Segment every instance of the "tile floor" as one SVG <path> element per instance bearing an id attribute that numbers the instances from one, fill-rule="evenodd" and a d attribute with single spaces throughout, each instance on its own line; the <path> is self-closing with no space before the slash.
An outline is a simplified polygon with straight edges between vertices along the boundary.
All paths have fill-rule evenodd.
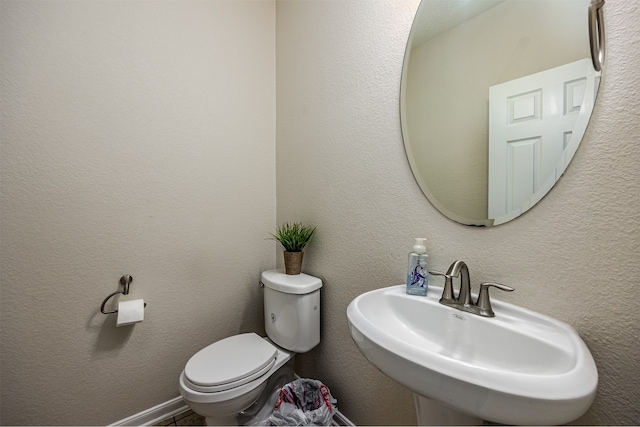
<path id="1" fill-rule="evenodd" d="M 205 422 L 204 417 L 197 414 L 190 410 L 186 411 L 169 418 L 159 422 L 154 426 L 204 426 Z"/>
<path id="2" fill-rule="evenodd" d="M 205 418 L 195 413 L 191 410 L 186 411 L 156 423 L 154 426 L 205 426 Z M 343 416 L 341 413 L 336 413 L 332 421 L 332 425 L 339 426 L 354 426 L 354 424 Z"/>

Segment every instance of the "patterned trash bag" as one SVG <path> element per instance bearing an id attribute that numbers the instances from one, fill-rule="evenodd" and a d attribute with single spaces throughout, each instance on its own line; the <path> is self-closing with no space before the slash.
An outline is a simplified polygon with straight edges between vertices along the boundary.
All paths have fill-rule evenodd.
<path id="1" fill-rule="evenodd" d="M 332 397 L 328 387 L 318 380 L 308 379 L 297 379 L 283 386 L 279 393 L 273 414 L 269 417 L 269 424 L 277 426 L 305 426 L 314 425 L 327 426 L 331 425 L 333 416 L 336 410 L 336 406 L 337 400 Z"/>

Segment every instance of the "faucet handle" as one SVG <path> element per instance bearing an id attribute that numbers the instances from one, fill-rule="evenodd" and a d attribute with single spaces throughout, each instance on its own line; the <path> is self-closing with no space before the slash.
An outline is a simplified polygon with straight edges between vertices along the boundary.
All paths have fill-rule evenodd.
<path id="1" fill-rule="evenodd" d="M 487 317 L 495 317 L 495 314 L 492 309 L 489 294 L 489 287 L 495 287 L 501 290 L 510 292 L 516 290 L 509 286 L 497 283 L 485 282 L 480 285 L 480 290 L 476 304 L 480 312 L 480 315 Z"/>
<path id="2" fill-rule="evenodd" d="M 443 289 L 443 293 L 440 301 L 456 302 L 454 294 L 452 282 L 452 276 L 446 273 L 441 272 L 437 271 L 429 271 L 429 274 L 436 276 L 441 276 L 445 277 L 445 284 Z"/>

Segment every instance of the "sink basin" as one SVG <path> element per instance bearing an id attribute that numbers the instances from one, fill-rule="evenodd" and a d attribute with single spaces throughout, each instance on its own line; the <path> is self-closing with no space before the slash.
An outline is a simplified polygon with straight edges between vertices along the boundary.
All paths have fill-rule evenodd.
<path id="1" fill-rule="evenodd" d="M 573 328 L 562 322 L 508 303 L 491 300 L 496 317 L 489 319 L 439 304 L 442 288 L 430 286 L 428 297 L 406 295 L 404 284 L 370 291 L 355 298 L 347 308 L 350 332 L 358 348 L 371 363 L 387 375 L 419 395 L 443 404 L 450 408 L 488 421 L 507 424 L 552 425 L 567 423 L 581 416 L 590 406 L 595 396 L 598 379 L 596 366 L 589 350 Z"/>

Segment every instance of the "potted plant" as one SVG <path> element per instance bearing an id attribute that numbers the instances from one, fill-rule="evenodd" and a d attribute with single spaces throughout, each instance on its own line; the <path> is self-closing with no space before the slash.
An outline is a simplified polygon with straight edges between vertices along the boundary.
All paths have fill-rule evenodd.
<path id="1" fill-rule="evenodd" d="M 300 275 L 303 255 L 302 251 L 307 244 L 311 242 L 313 234 L 316 228 L 305 226 L 300 223 L 289 223 L 287 222 L 276 229 L 276 233 L 271 235 L 273 240 L 277 240 L 284 247 L 285 273 L 291 275 Z"/>

